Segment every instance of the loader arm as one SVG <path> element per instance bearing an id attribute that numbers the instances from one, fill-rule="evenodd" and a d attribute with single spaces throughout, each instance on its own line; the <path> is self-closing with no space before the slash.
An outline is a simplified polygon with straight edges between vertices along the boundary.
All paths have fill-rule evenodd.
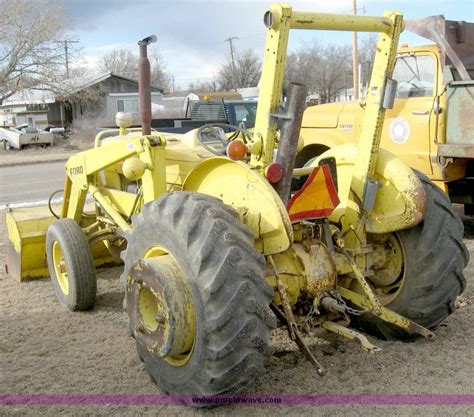
<path id="1" fill-rule="evenodd" d="M 386 109 L 393 106 L 396 83 L 391 80 L 396 58 L 399 37 L 404 27 L 403 18 L 400 13 L 388 11 L 381 17 L 356 16 L 301 12 L 293 11 L 289 5 L 274 4 L 265 15 L 264 20 L 268 30 L 263 61 L 261 88 L 254 132 L 253 142 L 250 147 L 252 153 L 250 165 L 260 170 L 272 162 L 276 138 L 277 123 L 279 118 L 287 118 L 292 116 L 278 114 L 283 88 L 289 31 L 293 29 L 380 32 L 371 78 L 364 103 L 359 104 L 365 108 L 362 128 L 357 147 L 357 157 L 348 176 L 343 180 L 351 185 L 344 187 L 344 195 L 340 195 L 341 201 L 352 200 L 353 204 L 345 212 L 343 223 L 344 232 L 350 229 L 354 232 L 347 235 L 347 245 L 356 250 L 364 246 L 367 232 L 366 223 L 374 208 L 376 196 L 384 193 L 378 193 L 378 189 L 384 185 L 377 180 L 375 175 Z M 405 214 L 392 221 L 393 230 L 398 230 L 416 225 L 422 217 L 425 208 L 424 197 L 422 186 L 416 175 L 410 172 L 407 182 L 410 187 L 398 190 L 403 200 L 400 204 Z"/>
<path id="2" fill-rule="evenodd" d="M 112 146 L 100 146 L 77 154 L 69 159 L 66 165 L 66 178 L 64 194 L 64 202 L 62 207 L 61 216 L 73 219 L 80 222 L 83 211 L 87 193 L 89 193 L 122 230 L 130 229 L 129 223 L 117 209 L 117 204 L 131 209 L 134 201 L 134 193 L 127 193 L 121 190 L 116 190 L 102 186 L 98 173 L 107 168 L 135 156 L 139 159 L 145 168 L 141 181 L 144 202 L 151 201 L 157 198 L 166 191 L 165 139 L 158 136 L 140 136 L 130 140 L 116 140 Z M 109 204 L 112 198 L 116 204 Z"/>
<path id="3" fill-rule="evenodd" d="M 365 157 L 360 162 L 358 170 L 373 171 L 375 166 L 376 152 L 378 148 L 385 109 L 382 106 L 387 81 L 391 76 L 395 62 L 399 36 L 403 28 L 402 14 L 395 12 L 386 12 L 384 17 L 355 16 L 317 13 L 310 13 L 293 11 L 290 5 L 274 4 L 265 15 L 264 20 L 268 30 L 263 61 L 262 78 L 254 132 L 254 141 L 251 164 L 257 166 L 271 162 L 273 158 L 278 117 L 278 111 L 282 96 L 289 34 L 290 29 L 380 32 L 380 38 L 377 47 L 377 52 L 366 107 L 366 118 L 364 122 L 364 133 L 361 139 L 361 148 L 364 152 Z M 367 143 L 372 146 L 366 147 Z"/>

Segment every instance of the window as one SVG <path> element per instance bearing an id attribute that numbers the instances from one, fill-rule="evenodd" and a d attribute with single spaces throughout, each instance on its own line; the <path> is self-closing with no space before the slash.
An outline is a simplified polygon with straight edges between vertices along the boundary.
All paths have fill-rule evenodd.
<path id="1" fill-rule="evenodd" d="M 235 105 L 235 109 L 236 123 L 237 124 L 244 122 L 246 127 L 249 128 L 254 127 L 255 123 L 255 104 L 250 103 L 248 104 L 239 104 Z"/>
<path id="2" fill-rule="evenodd" d="M 35 126 L 35 122 L 33 117 L 29 116 L 27 119 L 27 123 L 29 127 L 33 127 Z"/>
<path id="3" fill-rule="evenodd" d="M 414 97 L 429 97 L 433 95 L 434 91 L 435 62 L 432 56 L 426 55 L 412 55 L 410 56 L 399 56 L 396 62 L 393 77 L 398 83 L 397 90 L 397 97 L 403 98 Z"/>
<path id="4" fill-rule="evenodd" d="M 117 100 L 117 111 L 120 112 L 139 113 L 138 99 L 121 99 Z"/>

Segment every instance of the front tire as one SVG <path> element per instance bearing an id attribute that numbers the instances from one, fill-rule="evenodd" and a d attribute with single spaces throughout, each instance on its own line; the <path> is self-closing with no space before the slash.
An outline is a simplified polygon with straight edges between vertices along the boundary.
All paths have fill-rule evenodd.
<path id="1" fill-rule="evenodd" d="M 466 284 L 463 271 L 469 260 L 469 254 L 463 242 L 463 224 L 460 218 L 454 213 L 448 196 L 444 193 L 423 174 L 417 173 L 424 186 L 427 196 L 427 210 L 422 222 L 413 228 L 395 233 L 403 252 L 403 278 L 400 282 L 400 287 L 394 297 L 390 297 L 390 303 L 384 303 L 387 307 L 427 328 L 434 328 L 454 311 L 454 304 L 456 297 L 464 291 Z M 361 329 L 386 339 L 395 339 L 410 340 L 415 337 L 400 328 L 385 322 L 371 315 L 363 315 L 355 320 Z"/>
<path id="2" fill-rule="evenodd" d="M 85 235 L 76 221 L 66 218 L 54 221 L 48 228 L 46 239 L 46 251 L 48 267 L 54 291 L 59 302 L 72 311 L 81 311 L 91 309 L 95 303 L 97 288 L 96 274 L 90 247 Z"/>
<path id="3" fill-rule="evenodd" d="M 195 319 L 195 331 L 192 349 L 176 360 L 160 356 L 151 352 L 145 342 L 154 336 L 153 328 L 143 323 L 136 328 L 136 319 L 141 314 L 137 307 L 138 303 L 128 296 L 127 309 L 131 326 L 131 332 L 135 335 L 138 353 L 153 381 L 165 392 L 173 394 L 218 394 L 232 392 L 251 382 L 264 371 L 263 361 L 271 352 L 268 343 L 269 329 L 275 325 L 275 319 L 268 307 L 274 293 L 264 279 L 265 259 L 254 248 L 253 235 L 239 220 L 236 212 L 214 197 L 195 193 L 179 192 L 166 195 L 144 206 L 142 212 L 133 218 L 133 227 L 127 237 L 128 245 L 122 256 L 125 265 L 122 278 L 127 294 L 131 294 L 137 286 L 154 284 L 139 282 L 129 273 L 149 253 L 167 252 L 175 260 L 190 291 Z"/>

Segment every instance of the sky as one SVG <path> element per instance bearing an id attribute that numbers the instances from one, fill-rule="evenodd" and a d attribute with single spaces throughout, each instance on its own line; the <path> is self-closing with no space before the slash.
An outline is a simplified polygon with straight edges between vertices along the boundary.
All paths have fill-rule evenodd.
<path id="1" fill-rule="evenodd" d="M 65 0 L 71 24 L 68 36 L 79 40 L 81 62 L 95 72 L 101 56 L 115 49 L 126 48 L 138 53 L 137 41 L 151 34 L 155 34 L 159 40 L 152 47 L 158 50 L 164 61 L 168 73 L 174 75 L 175 89 L 184 88 L 191 82 L 210 80 L 218 72 L 219 66 L 229 53 L 229 43 L 224 40 L 230 37 L 239 37 L 234 43 L 237 52 L 251 49 L 262 57 L 266 31 L 263 22 L 263 14 L 273 2 L 261 0 L 140 0 Z M 443 14 L 448 20 L 459 20 L 474 21 L 474 0 L 357 0 L 358 14 L 381 16 L 384 10 L 397 10 L 403 13 L 406 19 L 410 19 Z M 295 50 L 316 39 L 321 43 L 351 44 L 350 32 L 332 32 L 295 30 L 290 33 L 289 51 Z M 290 3 L 293 10 L 330 13 L 352 13 L 352 0 L 297 0 Z M 399 42 L 417 45 L 431 43 L 416 35 L 404 31 Z"/>

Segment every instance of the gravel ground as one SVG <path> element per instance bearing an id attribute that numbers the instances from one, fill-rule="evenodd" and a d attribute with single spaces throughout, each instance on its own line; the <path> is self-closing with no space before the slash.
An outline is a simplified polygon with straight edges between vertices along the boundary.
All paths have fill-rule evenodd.
<path id="1" fill-rule="evenodd" d="M 4 273 L 1 266 L 0 282 L 0 393 L 18 394 L 49 393 L 69 393 L 150 394 L 157 393 L 157 388 L 152 384 L 136 354 L 133 341 L 126 334 L 127 320 L 122 308 L 122 294 L 118 280 L 120 268 L 114 268 L 98 272 L 98 303 L 92 311 L 84 313 L 70 313 L 57 303 L 48 280 L 38 280 L 20 284 Z M 411 343 L 372 341 L 384 349 L 381 353 L 370 355 L 360 350 L 356 343 L 330 337 L 331 344 L 320 345 L 316 340 L 309 340 L 313 351 L 330 370 L 324 378 L 319 378 L 314 370 L 279 329 L 272 334 L 272 342 L 276 349 L 275 355 L 268 360 L 266 374 L 257 381 L 252 393 L 261 394 L 357 393 L 378 394 L 453 394 L 457 393 L 474 394 L 473 360 L 474 312 L 474 269 L 472 261 L 465 272 L 469 287 L 458 301 L 458 309 L 436 331 L 436 340 Z M 322 406 L 318 407 L 248 406 L 235 406 L 210 409 L 195 409 L 177 406 L 113 406 L 81 406 L 59 407 L 30 406 L 0 407 L 0 416 L 181 416 L 250 415 L 269 416 L 281 415 L 356 416 L 463 416 L 474 415 L 474 408 L 462 406 L 437 407 L 429 406 Z M 474 220 L 465 219 L 465 242 L 474 260 Z M 0 212 L 0 257 L 4 261 L 6 237 L 4 214 Z"/>

